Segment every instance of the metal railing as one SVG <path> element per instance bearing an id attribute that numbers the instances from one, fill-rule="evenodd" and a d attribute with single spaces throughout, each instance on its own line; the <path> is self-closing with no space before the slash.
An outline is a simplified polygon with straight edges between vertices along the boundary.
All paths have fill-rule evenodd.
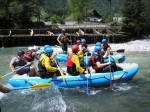
<path id="1" fill-rule="evenodd" d="M 61 29 L 61 28 L 70 29 L 74 29 L 87 28 L 110 28 L 110 24 L 106 23 L 101 23 L 99 24 L 81 24 L 67 25 L 61 25 L 57 26 Z"/>

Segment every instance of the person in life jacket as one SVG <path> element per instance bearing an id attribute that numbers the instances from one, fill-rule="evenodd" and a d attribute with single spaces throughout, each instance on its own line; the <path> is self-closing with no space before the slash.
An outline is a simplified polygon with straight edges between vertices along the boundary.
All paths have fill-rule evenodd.
<path id="1" fill-rule="evenodd" d="M 35 67 L 33 65 L 32 67 L 30 61 L 29 63 L 25 60 L 24 56 L 25 52 L 21 50 L 18 50 L 17 52 L 17 56 L 12 59 L 9 65 L 10 68 L 12 72 L 14 72 L 20 75 L 22 75 L 26 73 L 30 76 L 36 76 L 34 75 L 38 76 L 38 74 Z"/>
<path id="2" fill-rule="evenodd" d="M 104 52 L 107 52 L 105 51 L 109 50 L 111 55 L 113 55 L 113 52 L 110 46 L 110 43 L 109 45 L 106 39 L 102 39 L 102 45 L 101 45 Z"/>
<path id="3" fill-rule="evenodd" d="M 35 58 L 37 61 L 39 59 L 37 55 L 36 54 L 36 50 L 34 49 L 30 49 L 32 50 L 27 50 L 24 55 L 24 59 L 25 58 L 27 62 L 33 62 Z"/>
<path id="4" fill-rule="evenodd" d="M 96 42 L 95 46 L 92 52 L 92 55 L 96 54 L 95 53 L 96 46 L 100 46 L 101 48 L 101 43 L 100 42 Z"/>
<path id="5" fill-rule="evenodd" d="M 108 62 L 105 63 L 104 60 L 107 56 L 108 52 L 107 54 L 107 50 L 103 56 L 101 53 L 102 48 L 100 46 L 96 46 L 95 49 L 95 51 L 96 53 L 90 57 L 89 61 L 89 65 L 93 67 L 92 68 L 96 71 L 94 72 L 99 73 L 110 72 L 110 66 L 112 70 L 113 69 L 115 72 L 116 66 L 114 63 Z"/>
<path id="6" fill-rule="evenodd" d="M 88 47 L 86 43 L 86 40 L 85 39 L 81 39 L 81 44 L 79 45 L 79 49 L 82 50 L 84 54 L 88 52 L 89 52 Z"/>
<path id="7" fill-rule="evenodd" d="M 60 45 L 61 45 L 63 53 L 67 54 L 68 52 L 68 43 L 72 41 L 71 40 L 70 41 L 65 33 L 67 31 L 64 29 L 62 29 L 62 33 L 58 36 L 57 40 Z"/>
<path id="8" fill-rule="evenodd" d="M 45 49 L 45 52 L 40 55 L 40 58 L 38 64 L 39 73 L 41 78 L 48 78 L 56 76 L 60 76 L 61 75 L 60 72 L 57 67 L 53 67 L 52 65 L 52 61 L 51 57 L 53 53 L 53 49 L 50 47 L 49 47 Z"/>
<path id="9" fill-rule="evenodd" d="M 57 52 L 53 52 L 53 55 L 49 58 L 52 60 L 55 60 L 55 56 L 57 55 Z M 44 45 L 44 53 L 46 53 L 46 48 L 51 48 L 51 46 L 49 45 Z M 53 61 L 53 65 L 55 65 L 57 64 Z M 41 55 L 43 53 L 42 51 Z"/>
<path id="10" fill-rule="evenodd" d="M 76 44 L 78 47 L 81 43 L 82 42 L 78 39 L 76 42 Z"/>
<path id="11" fill-rule="evenodd" d="M 71 75 L 76 76 L 80 74 L 87 74 L 88 72 L 84 70 L 86 69 L 83 69 L 80 65 L 79 56 L 78 58 L 77 54 L 79 50 L 79 47 L 76 45 L 74 45 L 71 47 L 72 51 L 69 55 L 68 53 L 67 64 L 66 62 L 67 68 L 67 72 Z"/>

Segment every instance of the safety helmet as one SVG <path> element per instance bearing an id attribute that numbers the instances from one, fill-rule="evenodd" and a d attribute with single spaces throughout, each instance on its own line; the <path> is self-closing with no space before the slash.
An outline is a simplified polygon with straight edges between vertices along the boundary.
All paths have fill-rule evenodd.
<path id="1" fill-rule="evenodd" d="M 45 44 L 44 49 L 45 52 L 46 48 L 52 48 L 48 45 L 46 45 Z"/>
<path id="2" fill-rule="evenodd" d="M 103 49 L 99 46 L 96 46 L 95 49 L 95 51 L 99 51 L 97 50 L 101 51 Z"/>
<path id="3" fill-rule="evenodd" d="M 53 49 L 51 47 L 47 47 L 45 50 L 46 53 L 53 53 Z"/>
<path id="4" fill-rule="evenodd" d="M 73 52 L 77 52 L 79 49 L 80 48 L 76 45 L 73 45 L 71 48 Z"/>
<path id="5" fill-rule="evenodd" d="M 86 40 L 85 39 L 81 39 L 82 44 L 84 42 L 85 44 Z"/>
<path id="6" fill-rule="evenodd" d="M 76 44 L 80 44 L 81 41 L 79 40 L 75 41 L 78 43 Z"/>
<path id="7" fill-rule="evenodd" d="M 18 56 L 24 55 L 26 53 L 22 50 L 18 50 L 17 53 Z"/>
<path id="8" fill-rule="evenodd" d="M 104 43 L 108 41 L 106 39 L 102 39 L 102 43 Z"/>
<path id="9" fill-rule="evenodd" d="M 101 43 L 100 42 L 96 42 L 96 46 L 101 46 Z"/>

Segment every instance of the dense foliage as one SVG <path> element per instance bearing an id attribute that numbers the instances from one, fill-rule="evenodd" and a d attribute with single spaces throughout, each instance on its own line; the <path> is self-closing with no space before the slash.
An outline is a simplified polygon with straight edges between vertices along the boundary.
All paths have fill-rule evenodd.
<path id="1" fill-rule="evenodd" d="M 128 28 L 130 32 L 131 32 L 135 35 L 137 35 L 137 36 L 142 34 L 145 30 L 148 30 L 146 29 L 145 29 L 149 23 L 149 20 L 148 20 L 150 16 L 149 17 L 148 10 L 150 9 L 149 7 L 150 3 L 145 0 L 125 0 L 124 2 L 124 6 L 123 11 L 122 11 L 125 18 L 123 24 L 124 22 L 123 26 L 124 28 Z"/>
<path id="2" fill-rule="evenodd" d="M 150 17 L 149 13 L 150 7 L 150 1 L 148 0 L 0 0 L 0 28 L 26 28 L 39 27 L 34 23 L 38 23 L 44 24 L 41 22 L 47 21 L 51 21 L 53 25 L 57 23 L 64 24 L 64 19 L 66 18 L 70 18 L 71 20 L 75 20 L 80 22 L 84 21 L 84 19 L 87 15 L 87 13 L 91 10 L 96 10 L 102 17 L 105 22 L 110 22 L 112 21 L 112 17 L 117 16 L 123 17 L 124 19 L 123 27 L 130 30 L 130 32 L 132 32 L 137 35 L 139 35 L 143 33 L 149 32 L 150 26 L 150 21 L 149 23 Z"/>

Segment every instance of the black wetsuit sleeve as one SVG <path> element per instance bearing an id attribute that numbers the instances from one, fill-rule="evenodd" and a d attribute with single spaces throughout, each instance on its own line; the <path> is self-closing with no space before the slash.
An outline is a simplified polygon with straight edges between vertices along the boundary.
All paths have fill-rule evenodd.
<path id="1" fill-rule="evenodd" d="M 100 56 L 99 55 L 95 55 L 94 58 L 95 63 L 96 62 L 100 62 Z"/>

